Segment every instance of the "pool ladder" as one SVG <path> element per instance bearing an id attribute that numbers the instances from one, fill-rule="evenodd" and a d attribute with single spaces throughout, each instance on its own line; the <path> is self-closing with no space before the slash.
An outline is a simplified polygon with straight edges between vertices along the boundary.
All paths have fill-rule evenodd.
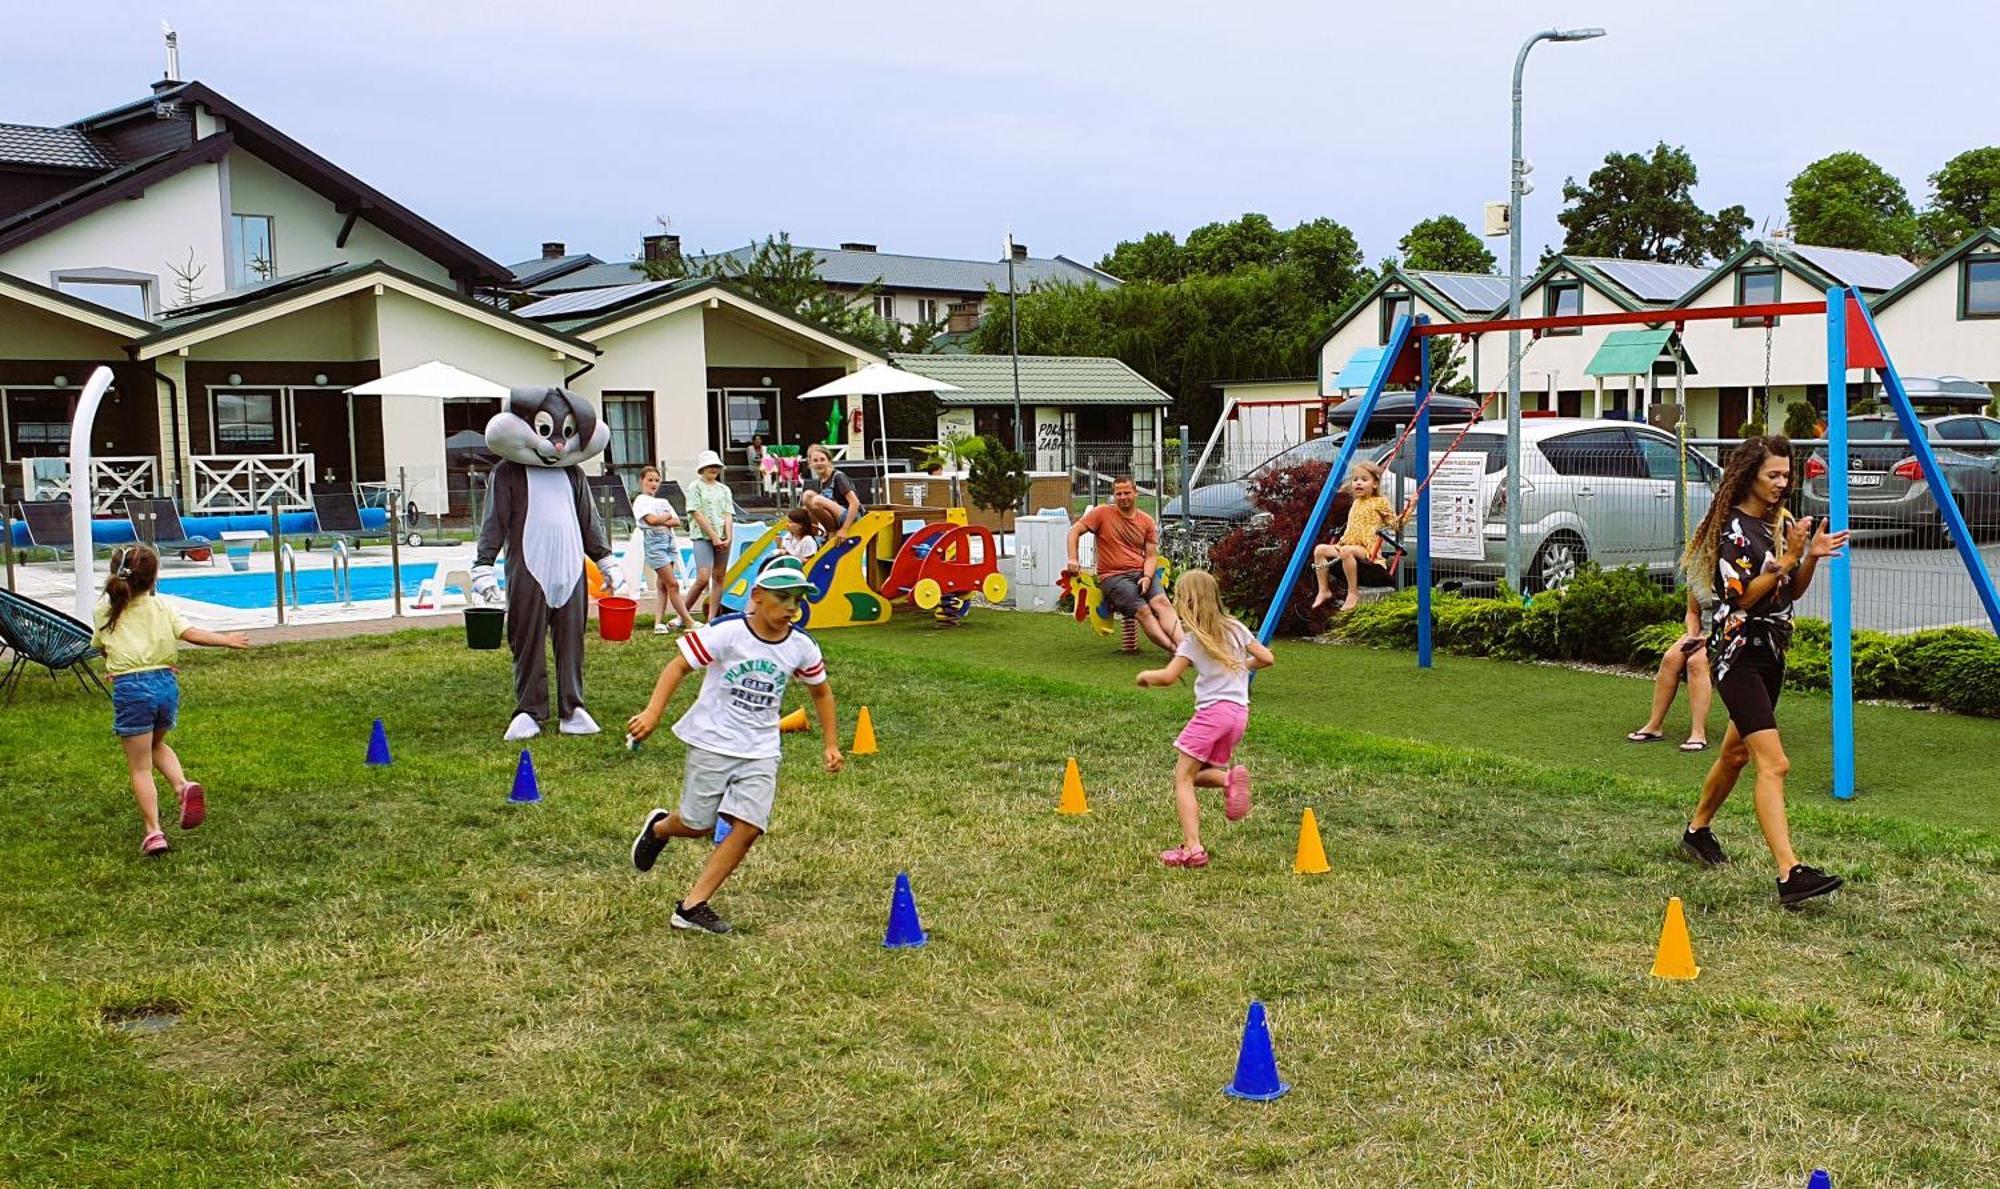
<path id="1" fill-rule="evenodd" d="M 334 538 L 331 547 L 331 564 L 334 594 L 336 599 L 344 606 L 349 607 L 353 606 L 350 559 L 347 541 L 343 538 Z"/>

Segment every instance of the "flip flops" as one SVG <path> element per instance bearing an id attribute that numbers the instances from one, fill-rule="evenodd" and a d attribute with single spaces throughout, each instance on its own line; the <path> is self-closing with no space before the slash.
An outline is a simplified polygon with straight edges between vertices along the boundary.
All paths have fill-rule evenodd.
<path id="1" fill-rule="evenodd" d="M 1649 743 L 1662 741 L 1665 737 L 1663 733 L 1640 730 L 1628 733 L 1626 737 L 1628 742 L 1637 743 Z"/>
<path id="2" fill-rule="evenodd" d="M 1696 753 L 1704 751 L 1709 747 L 1706 741 L 1687 740 L 1681 743 L 1678 748 L 1683 753 Z"/>

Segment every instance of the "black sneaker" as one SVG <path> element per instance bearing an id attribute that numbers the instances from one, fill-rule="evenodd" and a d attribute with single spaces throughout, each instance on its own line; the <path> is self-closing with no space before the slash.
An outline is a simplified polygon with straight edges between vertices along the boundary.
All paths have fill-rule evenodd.
<path id="1" fill-rule="evenodd" d="M 670 817 L 669 811 L 657 807 L 649 815 L 632 844 L 631 855 L 634 867 L 641 872 L 649 871 L 654 865 L 658 856 L 667 844 L 668 838 L 654 836 L 654 826 Z"/>
<path id="2" fill-rule="evenodd" d="M 672 927 L 679 929 L 697 929 L 719 935 L 731 933 L 732 926 L 714 911 L 707 901 L 700 904 L 692 906 L 677 903 L 671 917 Z"/>
<path id="3" fill-rule="evenodd" d="M 1711 867 L 1725 866 L 1730 862 L 1708 826 L 1698 829 L 1690 828 L 1685 830 L 1680 842 L 1682 850 L 1700 862 Z"/>
<path id="4" fill-rule="evenodd" d="M 1808 900 L 1831 893 L 1844 885 L 1842 878 L 1799 863 L 1792 867 L 1786 879 L 1777 881 L 1778 894 L 1782 906 L 1788 909 L 1795 909 Z"/>

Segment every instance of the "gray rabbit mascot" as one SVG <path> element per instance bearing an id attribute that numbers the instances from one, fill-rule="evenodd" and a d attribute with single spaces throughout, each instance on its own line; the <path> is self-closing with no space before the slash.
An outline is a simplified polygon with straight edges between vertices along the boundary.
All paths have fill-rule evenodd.
<path id="1" fill-rule="evenodd" d="M 512 388 L 506 406 L 487 423 L 485 435 L 489 448 L 502 459 L 490 473 L 488 503 L 472 570 L 474 598 L 489 604 L 501 601 L 493 565 L 504 547 L 506 624 L 514 665 L 516 712 L 503 736 L 511 742 L 538 736 L 550 713 L 545 639 L 553 635 L 560 733 L 585 736 L 601 730 L 583 706 L 583 675 L 588 596 L 584 558 L 601 563 L 611 552 L 579 464 L 607 449 L 610 433 L 588 401 L 561 388 Z M 615 594 L 622 582 L 616 566 L 601 566 L 607 591 Z"/>

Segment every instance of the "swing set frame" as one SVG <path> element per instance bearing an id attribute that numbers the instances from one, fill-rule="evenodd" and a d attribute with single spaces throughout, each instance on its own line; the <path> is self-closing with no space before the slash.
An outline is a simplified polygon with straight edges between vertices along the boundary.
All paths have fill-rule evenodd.
<path id="1" fill-rule="evenodd" d="M 1828 426 L 1827 433 L 1828 527 L 1833 533 L 1847 530 L 1849 518 L 1848 370 L 1875 371 L 1996 634 L 2000 634 L 2000 598 L 1874 320 L 1855 289 L 1839 286 L 1826 289 L 1824 302 L 1806 301 L 1492 320 L 1482 322 L 1431 324 L 1426 316 L 1398 315 L 1369 386 L 1362 392 L 1352 427 L 1327 477 L 1259 627 L 1258 640 L 1268 645 L 1321 535 L 1325 520 L 1383 391 L 1393 384 L 1416 384 L 1417 406 L 1409 434 L 1428 451 L 1430 435 L 1431 366 L 1429 340 L 1442 335 L 1465 337 L 1497 331 L 1542 331 L 1609 325 L 1671 325 L 1678 331 L 1688 321 L 1719 319 L 1763 320 L 1768 328 L 1776 317 L 1824 316 L 1826 320 Z M 1847 549 L 1824 566 L 1830 591 L 1833 796 L 1844 801 L 1855 795 L 1852 671 L 1852 571 Z M 1433 666 L 1431 520 L 1428 479 L 1416 492 L 1417 665 L 1422 670 Z"/>

